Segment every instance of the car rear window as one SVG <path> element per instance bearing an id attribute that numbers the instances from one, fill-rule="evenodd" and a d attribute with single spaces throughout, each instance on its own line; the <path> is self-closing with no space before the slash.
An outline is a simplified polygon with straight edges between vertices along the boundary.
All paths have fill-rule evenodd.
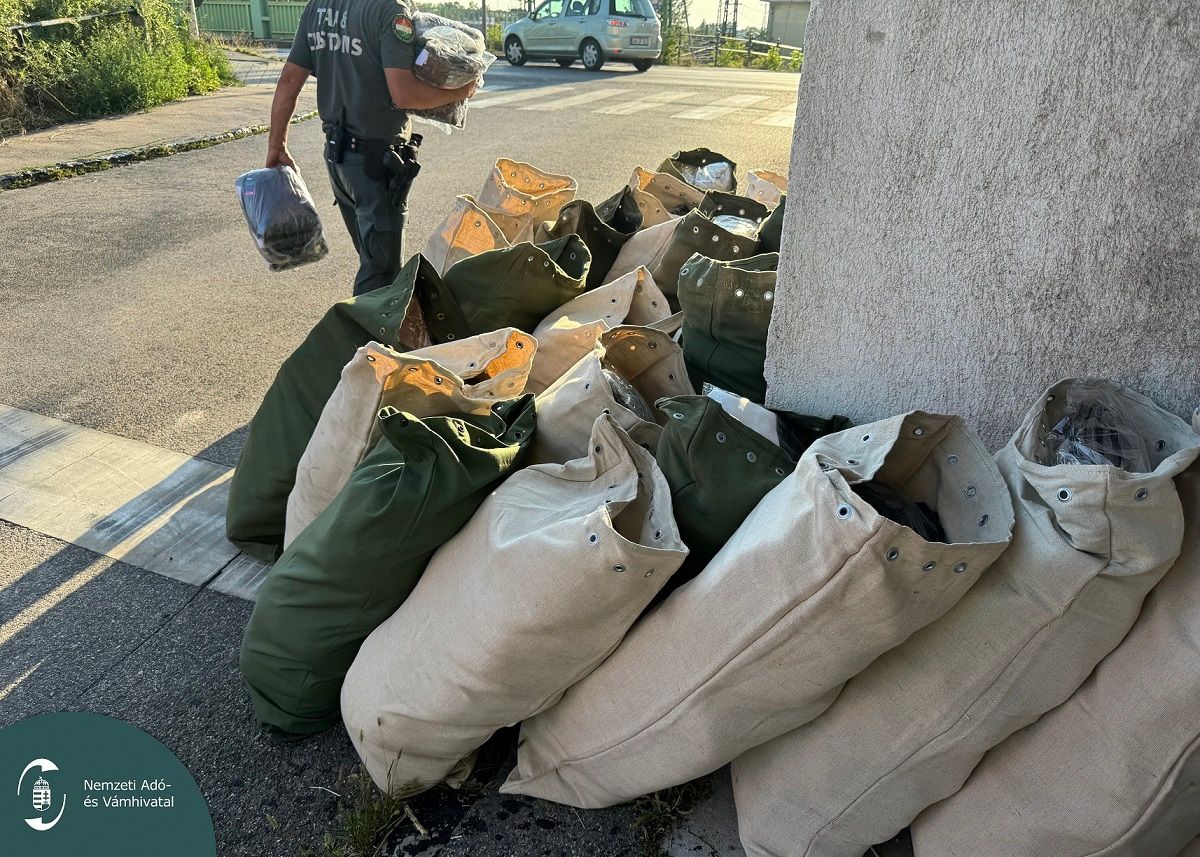
<path id="1" fill-rule="evenodd" d="M 648 0 L 610 0 L 609 14 L 618 16 L 637 17 L 648 19 L 653 19 L 655 15 L 653 8 Z"/>

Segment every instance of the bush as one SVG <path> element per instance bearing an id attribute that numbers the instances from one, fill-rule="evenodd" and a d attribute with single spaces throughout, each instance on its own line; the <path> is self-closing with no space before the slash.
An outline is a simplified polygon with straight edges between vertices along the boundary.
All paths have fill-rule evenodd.
<path id="1" fill-rule="evenodd" d="M 792 72 L 800 72 L 803 60 L 803 53 L 799 50 L 793 49 L 790 59 L 789 67 Z"/>
<path id="2" fill-rule="evenodd" d="M 498 54 L 503 50 L 502 42 L 503 32 L 503 25 L 497 22 L 489 24 L 486 29 L 485 37 L 486 45 L 488 50 Z"/>
<path id="3" fill-rule="evenodd" d="M 772 45 L 765 56 L 756 59 L 754 64 L 756 68 L 773 71 L 779 71 L 783 69 L 784 63 L 778 45 Z"/>

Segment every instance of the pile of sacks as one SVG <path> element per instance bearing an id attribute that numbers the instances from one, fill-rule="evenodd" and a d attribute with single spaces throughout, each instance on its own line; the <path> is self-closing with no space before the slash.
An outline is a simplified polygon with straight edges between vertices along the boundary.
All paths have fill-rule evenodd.
<path id="1" fill-rule="evenodd" d="M 755 171 L 739 195 L 734 164 L 717 152 L 679 152 L 598 204 L 575 199 L 575 181 L 502 158 L 477 197 L 465 196 L 389 287 L 334 305 L 280 370 L 253 422 L 231 489 L 227 533 L 248 551 L 274 561 L 246 632 L 241 663 L 261 723 L 283 741 L 343 723 L 376 784 L 403 795 L 467 778 L 477 749 L 500 727 L 522 723 L 518 762 L 502 789 L 583 807 L 609 806 L 732 765 L 741 836 L 750 855 L 856 855 L 912 824 L 918 855 L 1177 854 L 1200 829 L 1200 517 L 1200 412 L 1192 427 L 1127 388 L 1090 378 L 1061 382 L 1039 397 L 1008 445 L 993 457 L 961 418 L 916 411 L 853 428 L 844 420 L 768 410 L 763 369 L 785 202 L 783 178 Z"/>

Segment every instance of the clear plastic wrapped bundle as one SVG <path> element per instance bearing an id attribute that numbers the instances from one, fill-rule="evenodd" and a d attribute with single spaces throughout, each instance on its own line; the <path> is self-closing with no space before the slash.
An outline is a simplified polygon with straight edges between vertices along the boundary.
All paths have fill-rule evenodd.
<path id="1" fill-rule="evenodd" d="M 603 374 L 609 385 L 614 399 L 618 404 L 626 408 L 648 423 L 655 423 L 654 413 L 650 406 L 634 386 L 618 373 L 609 369 L 603 369 Z"/>
<path id="2" fill-rule="evenodd" d="M 753 239 L 758 237 L 760 225 L 753 220 L 733 215 L 719 215 L 713 218 L 713 223 L 732 233 Z"/>
<path id="3" fill-rule="evenodd" d="M 1146 473 L 1153 469 L 1150 441 L 1129 416 L 1122 400 L 1104 386 L 1078 381 L 1070 385 L 1055 401 L 1047 402 L 1043 438 L 1044 453 L 1040 463 L 1050 466 L 1063 465 L 1091 465 L 1114 466 L 1132 473 Z"/>
<path id="4" fill-rule="evenodd" d="M 476 50 L 477 40 L 470 34 L 454 27 L 438 26 L 427 29 L 414 62 L 414 72 L 419 79 L 436 87 L 447 89 L 457 89 L 480 79 L 495 60 L 495 56 L 483 50 Z"/>
<path id="5" fill-rule="evenodd" d="M 466 101 L 458 101 L 438 107 L 412 111 L 408 114 L 415 120 L 435 127 L 447 134 L 456 129 L 464 128 L 468 106 Z"/>
<path id="6" fill-rule="evenodd" d="M 701 190 L 715 190 L 731 192 L 736 189 L 737 184 L 732 163 L 725 161 L 719 161 L 704 165 L 679 164 L 677 168 L 687 183 Z"/>
<path id="7" fill-rule="evenodd" d="M 413 16 L 415 35 L 419 43 L 424 38 L 428 31 L 434 28 L 448 28 L 457 30 L 470 37 L 472 41 L 472 50 L 476 52 L 482 52 L 487 49 L 483 34 L 477 29 L 463 23 L 434 14 L 421 11 L 417 11 Z"/>
<path id="8" fill-rule="evenodd" d="M 328 248 L 319 215 L 301 176 L 289 165 L 252 170 L 238 177 L 236 187 L 243 213 L 260 253 L 273 271 L 280 271 L 319 260 L 327 254 Z"/>

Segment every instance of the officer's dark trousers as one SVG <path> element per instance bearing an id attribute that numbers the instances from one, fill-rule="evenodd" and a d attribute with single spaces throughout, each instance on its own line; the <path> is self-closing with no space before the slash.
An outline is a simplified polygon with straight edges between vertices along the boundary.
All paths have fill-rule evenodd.
<path id="1" fill-rule="evenodd" d="M 354 151 L 344 151 L 340 164 L 326 161 L 336 202 L 359 256 L 360 266 L 354 282 L 353 293 L 357 296 L 390 284 L 403 266 L 403 237 L 407 207 L 407 191 L 394 189 L 392 181 L 369 178 L 364 169 L 364 155 Z"/>

